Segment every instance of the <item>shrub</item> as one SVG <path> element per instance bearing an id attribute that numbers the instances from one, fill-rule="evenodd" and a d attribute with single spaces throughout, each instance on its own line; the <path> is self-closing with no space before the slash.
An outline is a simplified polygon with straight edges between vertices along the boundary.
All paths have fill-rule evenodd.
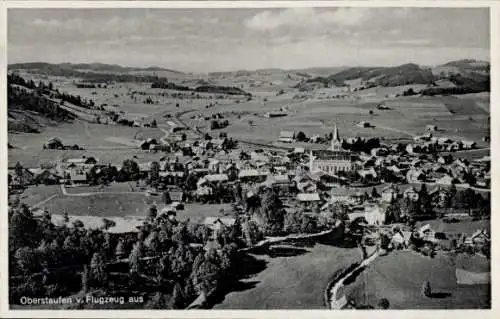
<path id="1" fill-rule="evenodd" d="M 430 297 L 432 292 L 430 283 L 429 281 L 425 281 L 422 285 L 422 290 L 421 288 L 422 295 L 426 297 Z"/>

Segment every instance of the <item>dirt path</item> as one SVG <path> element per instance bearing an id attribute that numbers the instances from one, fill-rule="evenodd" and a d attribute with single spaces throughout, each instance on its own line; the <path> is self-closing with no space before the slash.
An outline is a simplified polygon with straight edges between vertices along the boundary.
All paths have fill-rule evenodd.
<path id="1" fill-rule="evenodd" d="M 400 133 L 411 136 L 412 138 L 416 136 L 416 135 L 407 131 L 397 129 L 390 127 L 375 125 L 375 129 L 379 129 L 391 131 Z"/>
<path id="2" fill-rule="evenodd" d="M 170 132 L 163 127 L 158 126 L 159 129 L 163 131 L 165 135 L 164 136 L 160 138 L 160 141 L 164 144 L 169 144 L 167 140 L 168 136 L 169 138 Z"/>
<path id="3" fill-rule="evenodd" d="M 44 204 L 48 202 L 59 195 L 60 194 L 55 194 L 51 196 L 42 201 L 39 202 L 31 206 L 32 208 L 36 208 L 43 205 Z"/>
<path id="4" fill-rule="evenodd" d="M 369 257 L 365 259 L 355 268 L 337 281 L 330 290 L 331 292 L 330 309 L 335 310 L 339 310 L 343 308 L 345 304 L 345 296 L 340 297 L 342 298 L 337 298 L 337 294 L 339 289 L 343 287 L 346 279 L 347 279 L 364 267 L 365 267 L 375 260 L 379 256 L 378 252 L 376 252 Z"/>

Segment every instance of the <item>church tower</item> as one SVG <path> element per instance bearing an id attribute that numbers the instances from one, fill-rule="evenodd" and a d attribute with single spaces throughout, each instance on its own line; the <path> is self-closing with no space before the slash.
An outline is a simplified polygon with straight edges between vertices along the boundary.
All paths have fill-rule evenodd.
<path id="1" fill-rule="evenodd" d="M 334 128 L 333 137 L 331 143 L 331 149 L 332 151 L 336 151 L 341 150 L 342 146 L 342 142 L 339 136 L 337 126 L 335 123 Z"/>

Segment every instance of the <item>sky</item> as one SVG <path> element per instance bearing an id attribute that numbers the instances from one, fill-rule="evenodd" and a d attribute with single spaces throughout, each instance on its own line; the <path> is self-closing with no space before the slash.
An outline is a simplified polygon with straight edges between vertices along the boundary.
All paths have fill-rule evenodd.
<path id="1" fill-rule="evenodd" d="M 202 72 L 263 69 L 268 68 L 298 69 L 312 67 L 359 66 L 384 66 L 414 63 L 425 65 L 436 65 L 453 60 L 468 58 L 489 60 L 489 10 L 481 8 L 367 8 L 353 7 L 331 8 L 308 8 L 249 9 L 57 9 L 8 9 L 8 62 L 61 62 L 84 63 L 98 62 L 138 67 L 157 66 L 188 72 Z"/>

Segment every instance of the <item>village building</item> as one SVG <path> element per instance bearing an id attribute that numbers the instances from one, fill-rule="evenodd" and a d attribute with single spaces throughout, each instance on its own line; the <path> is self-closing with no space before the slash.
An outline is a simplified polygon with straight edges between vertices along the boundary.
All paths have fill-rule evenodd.
<path id="1" fill-rule="evenodd" d="M 442 177 L 436 180 L 435 182 L 436 184 L 445 185 L 452 185 L 454 180 L 455 179 L 451 176 L 446 174 Z"/>
<path id="2" fill-rule="evenodd" d="M 403 196 L 404 198 L 408 198 L 413 201 L 417 201 L 419 197 L 419 193 L 413 186 L 408 188 L 403 192 Z"/>
<path id="3" fill-rule="evenodd" d="M 279 136 L 278 141 L 284 143 L 291 143 L 295 142 L 295 136 L 294 132 L 286 131 L 281 131 Z"/>
<path id="4" fill-rule="evenodd" d="M 76 184 L 86 184 L 88 183 L 87 174 L 83 172 L 73 171 L 72 170 L 69 174 L 71 183 L 75 185 Z"/>
<path id="5" fill-rule="evenodd" d="M 321 201 L 320 197 L 318 193 L 299 193 L 296 198 L 299 204 L 305 209 L 310 209 L 314 207 L 318 207 L 319 209 L 319 202 Z"/>
<path id="6" fill-rule="evenodd" d="M 246 169 L 244 170 L 240 170 L 238 174 L 238 178 L 239 178 L 241 182 L 257 182 L 259 183 L 264 182 L 267 177 L 268 173 L 270 172 L 266 170 L 250 169 Z"/>
<path id="7" fill-rule="evenodd" d="M 352 222 L 360 219 L 369 225 L 374 226 L 380 226 L 384 225 L 385 221 L 385 206 L 374 205 L 376 206 L 366 206 L 363 211 L 352 212 L 348 214 L 349 220 Z"/>
<path id="8" fill-rule="evenodd" d="M 425 174 L 420 170 L 414 169 L 412 169 L 408 171 L 406 175 L 406 179 L 408 183 L 418 183 L 425 180 Z"/>
<path id="9" fill-rule="evenodd" d="M 309 156 L 309 170 L 312 172 L 318 171 L 322 171 L 328 174 L 334 175 L 338 172 L 343 171 L 347 172 L 352 170 L 353 168 L 352 156 L 350 151 L 344 150 L 342 148 L 342 142 L 340 139 L 338 132 L 337 127 L 335 126 L 330 150 L 325 150 L 317 152 L 314 156 L 312 149 Z"/>
<path id="10" fill-rule="evenodd" d="M 399 192 L 397 188 L 393 185 L 390 185 L 382 189 L 381 194 L 381 200 L 389 203 L 395 200 L 399 196 Z"/>
<path id="11" fill-rule="evenodd" d="M 478 229 L 480 230 L 475 231 L 472 235 L 465 238 L 464 243 L 466 245 L 472 245 L 470 246 L 489 244 L 491 239 L 489 234 L 486 230 L 482 229 Z"/>
<path id="12" fill-rule="evenodd" d="M 438 186 L 434 188 L 429 191 L 429 195 L 431 196 L 432 201 L 437 208 L 443 208 L 446 206 L 446 202 L 448 198 L 448 191 L 447 191 L 443 188 Z"/>

